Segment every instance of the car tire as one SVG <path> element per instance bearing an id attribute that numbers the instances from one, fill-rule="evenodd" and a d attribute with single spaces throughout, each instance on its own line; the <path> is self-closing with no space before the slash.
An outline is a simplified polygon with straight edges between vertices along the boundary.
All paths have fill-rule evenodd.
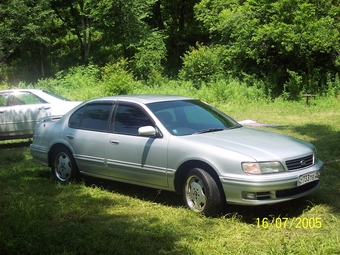
<path id="1" fill-rule="evenodd" d="M 205 215 L 210 216 L 221 212 L 223 203 L 221 193 L 216 182 L 211 175 L 202 169 L 198 168 L 194 168 L 189 171 L 183 187 L 183 195 L 184 201 L 187 207 L 197 213 L 201 213 Z"/>
<path id="2" fill-rule="evenodd" d="M 79 177 L 79 171 L 76 164 L 74 159 L 70 150 L 65 147 L 58 147 L 53 154 L 51 168 L 53 176 L 54 174 L 55 179 L 61 183 L 66 183 Z"/>

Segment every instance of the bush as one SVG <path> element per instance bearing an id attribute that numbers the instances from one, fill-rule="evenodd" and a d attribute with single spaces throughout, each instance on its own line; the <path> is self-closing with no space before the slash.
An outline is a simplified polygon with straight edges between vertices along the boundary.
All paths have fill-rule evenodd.
<path id="1" fill-rule="evenodd" d="M 300 99 L 300 92 L 302 88 L 302 84 L 303 80 L 301 76 L 297 73 L 293 71 L 289 71 L 288 69 L 289 79 L 284 85 L 284 90 L 283 94 L 284 98 L 288 99 L 289 100 L 296 100 Z"/>
<path id="2" fill-rule="evenodd" d="M 5 83 L 0 83 L 0 90 L 10 89 L 9 88 L 9 86 Z"/>
<path id="3" fill-rule="evenodd" d="M 340 81 L 339 74 L 336 74 L 334 78 L 332 78 L 330 74 L 327 75 L 326 88 L 323 94 L 329 96 L 335 97 L 340 95 Z"/>
<path id="4" fill-rule="evenodd" d="M 127 94 L 131 93 L 134 88 L 140 86 L 140 82 L 135 81 L 132 73 L 128 71 L 127 64 L 126 60 L 122 59 L 120 62 L 114 63 L 109 64 L 103 67 L 102 78 L 102 84 L 104 91 L 105 95 L 112 95 Z"/>
<path id="5" fill-rule="evenodd" d="M 198 88 L 204 83 L 210 82 L 218 77 L 225 77 L 225 59 L 223 55 L 224 48 L 219 46 L 214 46 L 206 47 L 208 46 L 197 45 L 197 49 L 193 48 L 192 47 L 191 51 L 184 54 L 183 61 L 183 66 L 179 73 L 179 77 L 183 80 L 188 81 L 192 81 L 195 87 Z"/>

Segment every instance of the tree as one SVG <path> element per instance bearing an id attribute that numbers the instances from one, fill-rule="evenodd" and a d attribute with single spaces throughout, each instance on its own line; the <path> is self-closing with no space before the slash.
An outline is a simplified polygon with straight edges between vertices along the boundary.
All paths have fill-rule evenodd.
<path id="1" fill-rule="evenodd" d="M 181 58 L 184 54 L 191 46 L 195 46 L 197 42 L 205 42 L 208 38 L 206 33 L 195 18 L 194 13 L 194 8 L 195 4 L 199 3 L 199 0 L 158 0 L 155 4 L 153 10 L 153 15 L 146 20 L 150 27 L 163 31 L 167 38 L 166 42 L 168 61 L 168 69 L 178 70 L 182 65 Z"/>
<path id="2" fill-rule="evenodd" d="M 293 93 L 297 91 L 316 92 L 322 90 L 321 83 L 328 73 L 335 75 L 339 70 L 339 59 L 340 45 L 339 41 L 340 15 L 339 1 L 301 0 L 283 0 L 279 1 L 265 0 L 256 0 L 241 1 L 231 0 L 227 1 L 219 0 L 202 0 L 195 8 L 197 18 L 210 32 L 212 42 L 225 45 L 230 57 L 230 62 L 235 69 L 235 73 L 246 72 L 267 79 L 269 84 L 276 84 L 267 89 L 274 94 L 279 94 L 285 89 Z M 292 72 L 296 78 L 302 77 L 302 83 L 290 82 Z M 300 84 L 302 88 L 290 88 L 284 84 Z"/>
<path id="3" fill-rule="evenodd" d="M 51 6 L 57 16 L 64 24 L 66 29 L 71 33 L 76 36 L 79 44 L 80 55 L 84 64 L 85 64 L 89 56 L 92 40 L 92 19 L 90 15 L 89 1 L 85 0 L 71 0 L 67 1 L 61 0 L 50 0 Z"/>
<path id="4" fill-rule="evenodd" d="M 44 0 L 31 1 L 27 0 L 15 1 L 17 0 L 11 0 L 4 3 L 0 3 L 1 16 L 0 17 L 0 63 L 4 71 L 6 65 L 13 65 L 17 69 L 21 69 L 21 73 L 24 74 L 29 75 L 28 79 L 33 77 L 30 73 L 41 76 L 45 76 L 45 64 L 44 62 L 48 49 L 52 43 L 51 40 L 51 34 L 53 13 L 49 8 L 48 1 Z"/>

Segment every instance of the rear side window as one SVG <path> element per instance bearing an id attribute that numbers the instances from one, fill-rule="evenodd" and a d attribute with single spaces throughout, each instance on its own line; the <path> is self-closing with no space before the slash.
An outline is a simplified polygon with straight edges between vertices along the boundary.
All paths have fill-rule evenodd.
<path id="1" fill-rule="evenodd" d="M 82 129 L 102 132 L 106 132 L 108 129 L 109 118 L 112 108 L 112 104 L 90 104 L 80 108 L 75 112 L 71 116 L 69 120 L 69 127 L 72 128 Z"/>
<path id="2" fill-rule="evenodd" d="M 0 106 L 6 106 L 7 105 L 7 101 L 8 95 L 7 93 L 4 93 L 0 94 Z"/>

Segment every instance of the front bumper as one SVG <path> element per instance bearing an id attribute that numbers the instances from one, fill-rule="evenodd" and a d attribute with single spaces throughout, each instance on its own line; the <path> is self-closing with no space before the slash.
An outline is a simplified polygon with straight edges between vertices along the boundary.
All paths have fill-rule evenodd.
<path id="1" fill-rule="evenodd" d="M 308 195 L 317 189 L 319 185 L 319 179 L 299 186 L 297 184 L 300 175 L 306 174 L 318 171 L 321 172 L 323 167 L 323 161 L 319 161 L 314 165 L 301 171 L 294 171 L 283 173 L 260 175 L 246 175 L 241 177 L 229 176 L 221 177 L 221 181 L 225 194 L 227 202 L 231 204 L 247 205 L 254 206 L 256 205 L 273 204 L 282 202 Z"/>

